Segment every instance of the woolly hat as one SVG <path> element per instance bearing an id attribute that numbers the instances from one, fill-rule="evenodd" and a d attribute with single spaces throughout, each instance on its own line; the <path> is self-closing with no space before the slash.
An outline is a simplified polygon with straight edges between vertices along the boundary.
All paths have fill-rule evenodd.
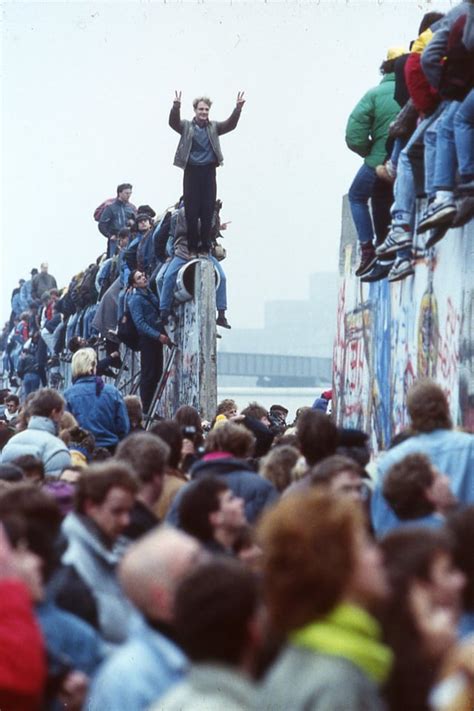
<path id="1" fill-rule="evenodd" d="M 402 47 L 392 47 L 388 49 L 386 59 L 387 61 L 395 59 L 407 53 L 406 49 Z"/>

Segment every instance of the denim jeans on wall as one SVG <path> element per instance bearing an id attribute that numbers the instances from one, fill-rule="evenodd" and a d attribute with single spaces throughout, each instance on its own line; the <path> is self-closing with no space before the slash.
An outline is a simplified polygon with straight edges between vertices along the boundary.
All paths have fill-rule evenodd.
<path id="1" fill-rule="evenodd" d="M 349 190 L 349 200 L 352 216 L 360 244 L 373 243 L 375 233 L 377 246 L 384 241 L 390 221 L 390 208 L 393 198 L 392 187 L 389 183 L 378 178 L 374 169 L 364 163 L 357 173 Z M 371 213 L 368 204 L 370 199 L 371 205 Z"/>

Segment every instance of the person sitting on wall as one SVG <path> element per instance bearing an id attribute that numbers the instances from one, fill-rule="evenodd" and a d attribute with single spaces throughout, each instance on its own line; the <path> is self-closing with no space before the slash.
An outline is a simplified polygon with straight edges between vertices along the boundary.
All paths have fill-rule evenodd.
<path id="1" fill-rule="evenodd" d="M 130 203 L 130 199 L 132 192 L 132 185 L 128 183 L 124 183 L 117 186 L 117 198 L 103 210 L 98 225 L 98 229 L 107 239 L 107 256 L 113 256 L 116 251 L 116 247 L 117 237 L 119 230 L 132 224 L 136 210 L 135 206 Z"/>
<path id="2" fill-rule="evenodd" d="M 162 321 L 166 323 L 170 315 L 177 275 L 182 266 L 189 262 L 194 257 L 188 246 L 188 232 L 185 209 L 181 207 L 177 213 L 174 240 L 174 255 L 159 278 L 158 285 L 160 296 Z M 218 259 L 211 255 L 211 259 L 220 277 L 220 283 L 216 290 L 216 304 L 218 313 L 216 321 L 217 325 L 228 329 L 232 328 L 226 318 L 227 302 L 226 277 Z"/>
<path id="3" fill-rule="evenodd" d="M 139 343 L 141 370 L 140 375 L 140 395 L 144 411 L 148 413 L 158 383 L 162 374 L 163 366 L 163 344 L 170 345 L 170 341 L 164 329 L 160 316 L 160 303 L 158 298 L 151 290 L 146 276 L 143 271 L 136 269 L 131 272 L 129 279 L 129 285 L 134 289 L 128 299 L 129 310 L 139 336 Z"/>
<path id="4" fill-rule="evenodd" d="M 125 253 L 124 259 L 130 270 L 139 269 L 149 274 L 152 270 L 152 255 L 148 248 L 149 242 L 151 247 L 151 251 L 153 251 L 152 239 L 154 226 L 153 221 L 148 213 L 138 213 L 136 219 L 136 232 Z"/>

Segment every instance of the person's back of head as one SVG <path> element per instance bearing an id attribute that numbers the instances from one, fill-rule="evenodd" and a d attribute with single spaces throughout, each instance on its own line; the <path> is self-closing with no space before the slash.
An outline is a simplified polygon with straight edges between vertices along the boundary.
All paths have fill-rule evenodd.
<path id="1" fill-rule="evenodd" d="M 301 451 L 310 467 L 323 459 L 335 453 L 338 442 L 338 433 L 337 428 L 328 416 L 321 412 L 309 409 L 303 412 L 298 419 L 297 430 L 298 439 Z"/>
<path id="2" fill-rule="evenodd" d="M 241 415 L 254 418 L 258 420 L 267 419 L 268 421 L 268 413 L 267 409 L 255 401 L 248 403 L 248 405 L 241 411 Z"/>
<path id="3" fill-rule="evenodd" d="M 432 26 L 436 22 L 443 18 L 445 14 L 438 12 L 428 12 L 424 14 L 424 15 L 420 23 L 418 30 L 418 35 L 420 35 Z"/>
<path id="4" fill-rule="evenodd" d="M 447 529 L 452 534 L 454 541 L 454 546 L 453 555 L 455 564 L 464 574 L 466 578 L 466 583 L 463 592 L 463 597 L 464 609 L 470 612 L 474 612 L 474 557 L 473 552 L 474 530 L 474 504 L 450 515 L 447 521 Z"/>
<path id="5" fill-rule="evenodd" d="M 43 573 L 45 580 L 49 577 L 59 562 L 59 549 L 57 543 L 57 537 L 62 519 L 61 511 L 54 499 L 38 487 L 25 482 L 12 485 L 4 491 L 0 492 L 0 521 L 9 516 L 17 515 L 23 518 L 26 523 L 25 535 L 28 548 L 39 556 L 43 563 Z"/>
<path id="6" fill-rule="evenodd" d="M 65 402 L 62 396 L 57 392 L 59 391 L 49 388 L 43 388 L 32 394 L 33 396 L 28 403 L 28 416 L 34 416 L 51 417 L 51 415 L 55 413 L 59 414 L 64 410 Z"/>
<path id="7" fill-rule="evenodd" d="M 183 438 L 180 426 L 175 420 L 160 420 L 151 427 L 150 431 L 152 434 L 157 436 L 169 446 L 169 453 L 168 466 L 172 469 L 178 469 L 180 463 L 182 452 L 182 446 Z"/>
<path id="8" fill-rule="evenodd" d="M 96 373 L 97 365 L 97 355 L 93 348 L 85 347 L 76 351 L 73 356 L 71 364 L 71 371 L 72 379 L 75 380 L 81 377 L 93 375 Z"/>
<path id="9" fill-rule="evenodd" d="M 208 434 L 205 444 L 205 450 L 207 453 L 214 452 L 227 452 L 238 458 L 245 458 L 251 456 L 255 443 L 255 439 L 252 433 L 242 426 L 229 421 L 214 429 Z"/>
<path id="10" fill-rule="evenodd" d="M 416 382 L 410 389 L 407 396 L 407 407 L 411 422 L 412 428 L 417 432 L 429 432 L 439 429 L 451 429 L 452 425 L 447 398 L 440 386 L 430 379 L 424 379 Z"/>
<path id="11" fill-rule="evenodd" d="M 130 424 L 132 430 L 142 427 L 143 417 L 143 409 L 141 401 L 139 397 L 135 395 L 128 395 L 124 397 L 124 402 L 128 413 Z"/>
<path id="12" fill-rule="evenodd" d="M 273 448 L 270 451 L 260 463 L 260 474 L 271 482 L 279 492 L 283 491 L 289 486 L 292 481 L 292 470 L 298 460 L 300 453 L 295 447 L 287 445 L 278 445 Z"/>
<path id="13" fill-rule="evenodd" d="M 354 552 L 354 538 L 364 529 L 362 510 L 347 499 L 316 491 L 281 498 L 275 506 L 264 513 L 258 527 L 258 538 L 263 551 L 264 590 L 271 622 L 277 633 L 285 634 L 329 613 L 342 599 L 348 588 L 355 567 Z"/>
<path id="14" fill-rule="evenodd" d="M 201 565 L 184 578 L 177 591 L 175 605 L 175 623 L 178 640 L 191 662 L 216 664 L 239 667 L 255 639 L 252 629 L 257 623 L 256 619 L 260 604 L 258 585 L 254 574 L 235 561 L 220 558 Z"/>
<path id="15" fill-rule="evenodd" d="M 383 495 L 397 516 L 402 520 L 414 519 L 430 515 L 435 511 L 435 507 L 427 494 L 434 481 L 434 475 L 431 462 L 424 454 L 416 453 L 405 457 L 390 468 L 383 481 Z"/>
<path id="16" fill-rule="evenodd" d="M 161 527 L 150 532 L 128 548 L 119 568 L 119 578 L 125 593 L 135 606 L 148 618 L 171 623 L 174 616 L 174 599 L 177 586 L 184 576 L 200 562 L 200 546 L 194 539 L 182 532 L 172 528 Z"/>
<path id="17" fill-rule="evenodd" d="M 44 480 L 44 466 L 42 461 L 38 458 L 31 454 L 28 454 L 17 457 L 11 462 L 21 469 L 25 478 L 31 482 L 40 482 Z"/>
<path id="18" fill-rule="evenodd" d="M 136 432 L 129 435 L 123 440 L 119 444 L 115 453 L 116 460 L 129 466 L 132 472 L 135 476 L 140 487 L 151 482 L 157 477 L 163 477 L 168 460 L 169 452 L 169 446 L 157 436 L 153 434 L 145 432 Z"/>
<path id="19" fill-rule="evenodd" d="M 229 488 L 225 481 L 212 477 L 204 477 L 190 483 L 184 490 L 179 505 L 179 516 L 180 526 L 183 531 L 202 542 L 209 542 L 213 540 L 214 530 L 210 518 L 211 514 L 219 510 L 220 506 L 220 495 L 226 492 Z"/>
<path id="20" fill-rule="evenodd" d="M 7 463 L 1 464 L 0 462 L 0 481 L 5 482 L 14 483 L 23 481 L 25 477 L 23 472 L 21 468 L 17 465 L 13 463 Z"/>

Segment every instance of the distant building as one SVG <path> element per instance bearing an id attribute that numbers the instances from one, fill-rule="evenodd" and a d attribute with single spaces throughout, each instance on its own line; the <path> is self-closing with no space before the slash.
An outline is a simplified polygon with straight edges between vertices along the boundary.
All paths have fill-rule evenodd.
<path id="1" fill-rule="evenodd" d="M 219 345 L 219 351 L 250 353 L 269 353 L 281 355 L 300 355 L 332 358 L 333 347 L 336 330 L 337 303 L 339 276 L 336 271 L 310 274 L 308 300 L 275 300 L 264 302 L 264 327 L 260 329 L 234 329 L 225 333 L 225 337 Z"/>

